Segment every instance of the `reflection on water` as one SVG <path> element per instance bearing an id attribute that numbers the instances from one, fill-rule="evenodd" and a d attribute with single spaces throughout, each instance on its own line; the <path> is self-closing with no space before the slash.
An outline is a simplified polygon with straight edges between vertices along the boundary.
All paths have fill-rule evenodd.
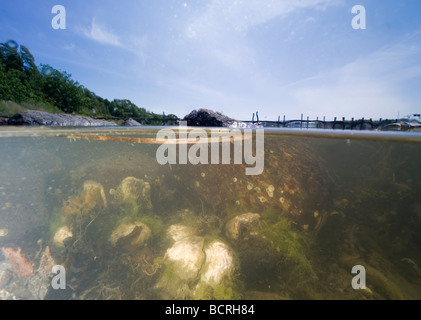
<path id="1" fill-rule="evenodd" d="M 365 135 L 301 131 L 265 131 L 265 163 L 263 175 L 245 176 L 245 165 L 159 165 L 156 159 L 157 144 L 153 143 L 157 130 L 96 130 L 8 129 L 0 132 L 0 298 L 48 299 L 421 299 L 421 293 L 421 171 L 418 166 L 421 155 L 421 136 L 371 134 Z M 354 290 L 352 268 L 357 265 L 364 266 L 366 273 L 366 289 Z M 51 268 L 55 265 L 64 266 L 66 290 L 54 289 Z"/>

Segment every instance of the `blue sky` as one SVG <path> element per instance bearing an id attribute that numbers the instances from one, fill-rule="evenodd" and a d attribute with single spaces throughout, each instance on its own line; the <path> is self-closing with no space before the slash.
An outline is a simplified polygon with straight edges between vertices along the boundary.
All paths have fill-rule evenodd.
<path id="1" fill-rule="evenodd" d="M 318 117 L 393 118 L 413 113 L 421 113 L 421 1 L 417 0 L 239 0 L 235 1 L 219 0 L 178 1 L 174 0 L 88 0 L 56 0 L 52 1 L 15 0 L 0 2 L 0 42 L 12 39 L 28 47 L 35 57 L 37 64 L 44 63 L 72 74 L 72 78 L 100 96 L 109 99 L 129 99 L 137 105 L 158 113 L 173 113 L 181 117 L 195 109 L 203 107 L 212 109 L 241 120 L 250 120 L 253 112 L 258 111 L 261 119 L 276 120 L 279 115 L 288 119 L 299 118 L 301 113 L 312 118 Z M 66 10 L 66 30 L 53 30 L 51 23 L 55 15 L 50 12 L 54 5 L 63 5 Z M 363 5 L 366 10 L 366 30 L 353 30 L 351 23 L 355 15 L 351 10 L 354 5 Z"/>

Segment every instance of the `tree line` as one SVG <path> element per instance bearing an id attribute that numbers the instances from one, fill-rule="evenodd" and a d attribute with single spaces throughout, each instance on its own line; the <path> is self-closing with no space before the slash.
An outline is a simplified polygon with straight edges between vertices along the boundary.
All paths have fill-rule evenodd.
<path id="1" fill-rule="evenodd" d="M 112 118 L 125 119 L 130 118 L 162 120 L 163 116 L 148 111 L 144 108 L 140 108 L 129 100 L 125 99 L 115 99 L 112 101 L 102 98 L 72 79 L 71 74 L 64 71 L 60 71 L 47 64 L 42 64 L 36 66 L 34 57 L 26 46 L 20 45 L 13 40 L 9 40 L 0 44 L 0 101 L 12 101 L 18 103 L 31 103 L 37 105 L 45 105 L 53 109 L 68 113 L 98 117 L 99 118 Z M 178 118 L 174 115 L 166 115 L 166 120 Z"/>

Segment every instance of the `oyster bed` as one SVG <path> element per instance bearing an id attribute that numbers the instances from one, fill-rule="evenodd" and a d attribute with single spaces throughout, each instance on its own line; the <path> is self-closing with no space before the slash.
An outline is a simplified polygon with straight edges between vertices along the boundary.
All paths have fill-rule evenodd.
<path id="1" fill-rule="evenodd" d="M 108 141 L 74 140 L 64 137 L 52 139 L 34 138 L 17 138 L 3 149 L 2 162 L 12 164 L 8 171 L 16 173 L 7 185 L 0 185 L 3 218 L 0 227 L 0 296 L 9 299 L 271 299 L 419 299 L 421 282 L 419 247 L 421 178 L 413 154 L 419 152 L 417 145 L 400 145 L 376 142 L 354 142 L 357 158 L 352 159 L 347 142 L 277 136 L 273 134 L 265 136 L 265 171 L 259 176 L 246 176 L 244 165 L 158 165 L 155 158 L 156 146 Z M 38 266 L 45 251 L 50 260 L 66 269 L 66 291 L 47 289 L 53 275 L 29 266 Z M 351 268 L 361 264 L 367 269 L 367 290 L 353 290 Z M 17 272 L 12 263 L 17 252 L 20 264 L 32 270 L 29 275 Z M 42 294 L 24 290 L 32 282 L 43 288 Z M 24 153 L 12 148 L 15 143 L 27 143 Z M 28 154 L 39 156 L 28 161 Z M 365 160 L 360 155 L 370 155 Z"/>

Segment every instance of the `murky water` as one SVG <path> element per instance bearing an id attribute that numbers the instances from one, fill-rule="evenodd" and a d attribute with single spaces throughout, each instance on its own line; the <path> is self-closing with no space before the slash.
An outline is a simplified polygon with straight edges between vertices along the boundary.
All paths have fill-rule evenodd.
<path id="1" fill-rule="evenodd" d="M 421 157 L 421 135 L 294 130 L 265 131 L 264 170 L 260 175 L 246 175 L 247 163 L 231 164 L 158 164 L 156 135 L 159 128 L 143 129 L 82 130 L 5 128 L 0 131 L 0 248 L 0 297 L 5 298 L 44 299 L 384 299 L 421 299 L 421 171 L 419 165 Z M 50 273 L 52 265 L 60 265 L 65 272 Z M 53 284 L 65 283 L 65 289 L 54 289 Z M 213 148 L 208 145 L 209 159 Z"/>

